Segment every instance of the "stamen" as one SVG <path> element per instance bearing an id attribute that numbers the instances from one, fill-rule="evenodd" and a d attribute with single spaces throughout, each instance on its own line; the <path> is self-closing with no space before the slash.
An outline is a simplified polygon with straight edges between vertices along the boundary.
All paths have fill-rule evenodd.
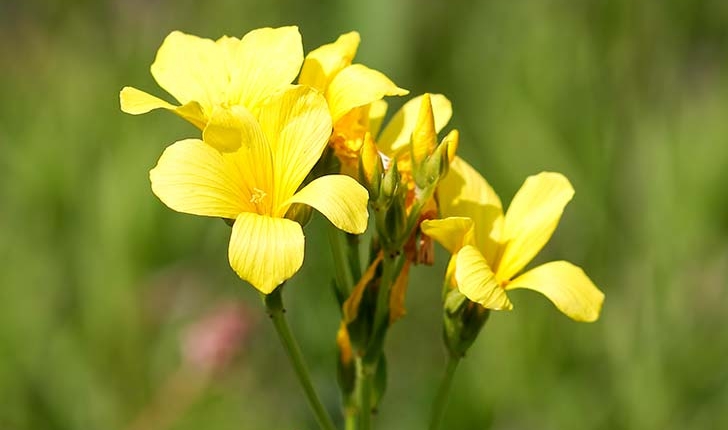
<path id="1" fill-rule="evenodd" d="M 250 202 L 257 205 L 258 204 L 262 203 L 263 199 L 267 196 L 266 192 L 260 189 L 254 187 L 252 190 L 252 193 L 251 197 Z"/>

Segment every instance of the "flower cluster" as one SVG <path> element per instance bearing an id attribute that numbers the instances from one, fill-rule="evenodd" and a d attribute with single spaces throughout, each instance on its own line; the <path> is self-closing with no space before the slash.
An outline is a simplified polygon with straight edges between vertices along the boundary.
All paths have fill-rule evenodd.
<path id="1" fill-rule="evenodd" d="M 542 293 L 562 312 L 576 321 L 596 321 L 605 297 L 581 269 L 565 261 L 554 261 L 520 273 L 549 240 L 574 192 L 568 180 L 559 173 L 544 172 L 527 178 L 504 214 L 501 200 L 482 176 L 456 153 L 460 141 L 457 129 L 440 136 L 452 115 L 451 102 L 441 94 L 424 94 L 408 100 L 387 122 L 387 97 L 409 94 L 381 72 L 353 62 L 360 40 L 359 33 L 351 32 L 304 55 L 298 27 L 255 29 L 239 39 L 225 36 L 214 41 L 174 31 L 164 40 L 150 69 L 154 79 L 180 104 L 176 105 L 128 86 L 119 94 L 123 112 L 139 115 L 158 108 L 171 111 L 200 129 L 197 137 L 170 144 L 149 174 L 153 192 L 165 205 L 179 212 L 226 219 L 233 227 L 228 252 L 230 265 L 241 278 L 269 297 L 266 302 L 274 314 L 280 305 L 280 286 L 300 269 L 304 258 L 304 228 L 313 207 L 331 222 L 330 240 L 336 268 L 334 287 L 343 315 L 338 337 L 340 385 L 346 406 L 367 428 L 368 414 L 384 393 L 384 338 L 390 325 L 405 314 L 404 304 L 411 265 L 434 263 L 433 238 L 452 255 L 444 278 L 443 307 L 445 342 L 452 356 L 461 357 L 478 334 L 490 311 L 514 308 L 506 292 L 523 287 Z M 367 259 L 360 258 L 360 236 L 367 228 L 370 211 L 375 225 Z"/>

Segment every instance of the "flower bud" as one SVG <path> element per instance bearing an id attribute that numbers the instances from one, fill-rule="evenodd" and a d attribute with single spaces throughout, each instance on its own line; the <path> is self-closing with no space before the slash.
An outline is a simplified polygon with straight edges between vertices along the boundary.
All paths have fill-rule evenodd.
<path id="1" fill-rule="evenodd" d="M 385 215 L 384 222 L 384 231 L 380 231 L 383 240 L 385 240 L 390 243 L 396 243 L 401 240 L 408 230 L 408 219 L 405 201 L 405 193 L 398 193 L 393 199 Z"/>
<path id="2" fill-rule="evenodd" d="M 382 178 L 384 167 L 382 159 L 374 142 L 369 132 L 367 132 L 364 137 L 359 159 L 359 172 L 360 182 L 366 186 L 370 194 L 370 200 L 375 201 L 379 197 Z"/>
<path id="3" fill-rule="evenodd" d="M 400 186 L 401 176 L 397 166 L 397 160 L 393 159 L 389 168 L 385 173 L 382 182 L 381 187 L 381 191 L 384 197 L 392 199 L 397 193 Z"/>
<path id="4" fill-rule="evenodd" d="M 433 153 L 426 158 L 421 164 L 415 165 L 414 178 L 417 187 L 424 190 L 436 186 L 440 179 L 446 174 L 449 169 L 449 162 L 448 154 L 449 142 L 446 137 L 441 144 L 437 146 Z"/>
<path id="5" fill-rule="evenodd" d="M 490 310 L 477 303 L 472 302 L 456 289 L 450 289 L 445 293 L 445 297 L 443 317 L 444 321 L 443 330 L 443 335 L 445 344 L 450 353 L 455 357 L 463 357 L 476 338 L 489 317 Z"/>
<path id="6" fill-rule="evenodd" d="M 445 137 L 441 143 L 441 145 L 447 145 L 447 154 L 449 162 L 452 163 L 456 155 L 456 152 L 459 145 L 459 133 L 457 129 L 452 129 Z"/>
<path id="7" fill-rule="evenodd" d="M 425 93 L 422 98 L 417 120 L 411 138 L 411 144 L 412 158 L 415 165 L 421 163 L 433 150 L 437 143 L 437 132 L 436 130 L 430 95 Z"/>

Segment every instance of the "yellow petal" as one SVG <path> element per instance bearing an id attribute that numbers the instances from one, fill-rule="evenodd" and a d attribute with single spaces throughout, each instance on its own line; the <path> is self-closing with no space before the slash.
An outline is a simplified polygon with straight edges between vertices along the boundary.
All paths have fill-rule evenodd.
<path id="1" fill-rule="evenodd" d="M 473 230 L 474 223 L 471 218 L 459 217 L 449 217 L 449 218 L 433 220 L 426 220 L 421 223 L 421 229 L 423 233 L 439 242 L 444 247 L 452 254 L 457 253 L 461 248 L 467 244 L 472 244 Z"/>
<path id="2" fill-rule="evenodd" d="M 296 222 L 282 218 L 275 218 L 268 216 L 245 212 L 238 216 L 233 226 L 228 253 L 230 264 L 240 278 L 247 281 L 264 294 L 269 294 L 279 285 L 294 275 L 301 267 L 304 257 L 304 236 L 301 226 Z"/>
<path id="3" fill-rule="evenodd" d="M 383 253 L 380 251 L 376 258 L 367 269 L 352 291 L 351 295 L 347 299 L 342 306 L 343 320 L 347 325 L 357 319 L 359 307 L 364 291 L 369 283 L 375 276 L 377 267 L 381 262 L 383 258 Z"/>
<path id="4" fill-rule="evenodd" d="M 359 64 L 355 64 L 347 67 L 340 71 L 331 82 L 327 90 L 326 95 L 334 122 L 338 120 L 351 110 L 357 107 L 366 105 L 387 96 L 405 95 L 409 92 L 398 87 L 388 78 L 380 72 Z"/>
<path id="5" fill-rule="evenodd" d="M 594 284 L 581 268 L 566 261 L 556 261 L 541 265 L 521 275 L 507 285 L 506 289 L 526 288 L 542 293 L 564 314 L 577 321 L 592 322 L 598 320 L 604 299 L 604 295 Z"/>
<path id="6" fill-rule="evenodd" d="M 226 60 L 226 54 L 223 48 L 211 40 L 175 31 L 167 36 L 159 49 L 155 60 L 151 67 L 151 72 L 158 84 L 173 96 L 183 105 L 194 100 L 201 105 L 204 111 L 209 113 L 213 106 L 220 104 L 224 101 L 224 94 L 229 81 Z"/>
<path id="7" fill-rule="evenodd" d="M 484 178 L 471 166 L 460 157 L 455 157 L 451 162 L 449 173 L 441 181 L 438 188 L 439 201 L 442 217 L 468 217 L 472 219 L 474 224 L 474 238 L 475 244 L 490 264 L 495 262 L 499 248 L 499 241 L 503 220 L 502 204 L 498 196 Z"/>
<path id="8" fill-rule="evenodd" d="M 239 213 L 247 209 L 245 194 L 241 186 L 242 181 L 239 174 L 217 150 L 199 140 L 191 139 L 177 142 L 166 149 L 160 158 L 157 165 L 150 173 L 153 192 L 169 207 L 176 211 L 198 215 L 235 219 Z"/>
<path id="9" fill-rule="evenodd" d="M 424 94 L 421 103 L 414 129 L 411 138 L 413 159 L 415 163 L 419 163 L 424 160 L 427 156 L 431 154 L 437 144 L 437 132 L 435 128 L 435 123 L 430 94 Z"/>
<path id="10" fill-rule="evenodd" d="M 474 246 L 465 246 L 458 253 L 455 272 L 455 276 L 459 291 L 472 301 L 478 303 L 487 308 L 497 310 L 509 310 L 513 308 L 512 304 L 509 300 L 504 290 L 498 283 L 493 272 L 480 252 Z"/>
<path id="11" fill-rule="evenodd" d="M 147 93 L 132 87 L 124 87 L 120 93 L 120 105 L 123 112 L 135 115 L 143 114 L 155 109 L 160 108 L 170 110 L 193 124 L 201 129 L 205 127 L 206 120 L 199 104 L 195 102 L 190 102 L 183 106 L 175 106 L 165 101 Z"/>
<path id="12" fill-rule="evenodd" d="M 499 280 L 509 280 L 524 267 L 542 248 L 550 238 L 558 223 L 566 205 L 573 197 L 574 191 L 568 179 L 559 173 L 543 172 L 527 179 L 514 197 L 506 213 L 504 222 L 502 242 L 504 247 L 499 265 L 496 272 Z"/>
<path id="13" fill-rule="evenodd" d="M 246 154 L 240 162 L 251 165 L 246 170 L 254 169 L 264 164 L 267 170 L 272 170 L 272 160 L 269 145 L 258 122 L 250 111 L 244 107 L 235 105 L 228 108 L 219 107 L 215 109 L 203 131 L 203 141 L 222 152 L 235 152 L 243 145 L 254 151 L 254 154 Z M 248 157 L 254 157 L 255 163 Z"/>
<path id="14" fill-rule="evenodd" d="M 303 52 L 300 34 L 296 25 L 278 28 L 260 28 L 247 33 L 241 40 L 229 63 L 230 84 L 227 95 L 228 102 L 232 104 L 242 104 L 252 111 L 262 101 L 276 91 L 287 86 L 293 81 L 298 74 L 303 60 Z M 228 52 L 232 51 L 228 46 Z"/>
<path id="15" fill-rule="evenodd" d="M 409 143 L 416 124 L 423 96 L 418 96 L 405 103 L 399 111 L 395 113 L 377 140 L 382 152 L 391 156 L 403 148 Z M 449 121 L 452 115 L 452 107 L 450 101 L 444 96 L 440 94 L 430 94 L 436 132 L 439 133 Z"/>
<path id="16" fill-rule="evenodd" d="M 286 210 L 285 203 L 293 195 L 320 157 L 327 144 L 332 128 L 331 119 L 325 99 L 318 91 L 309 87 L 295 86 L 284 91 L 277 93 L 261 105 L 259 116 L 260 125 L 270 145 L 273 157 L 275 192 L 275 207 L 279 210 L 278 215 L 282 217 Z"/>
<path id="17" fill-rule="evenodd" d="M 315 208 L 330 220 L 336 227 L 349 233 L 360 234 L 366 230 L 368 218 L 368 193 L 365 188 L 350 176 L 342 175 L 327 175 L 316 179 L 299 191 L 285 204 L 298 203 L 303 203 Z"/>
<path id="18" fill-rule="evenodd" d="M 137 115 L 146 113 L 152 110 L 162 108 L 170 110 L 173 110 L 177 107 L 161 99 L 133 87 L 126 86 L 120 91 L 120 102 L 121 110 L 132 115 Z"/>
<path id="19" fill-rule="evenodd" d="M 373 137 L 378 135 L 384 118 L 386 114 L 388 107 L 388 103 L 384 100 L 378 100 L 371 103 L 369 107 L 369 131 Z"/>
<path id="20" fill-rule="evenodd" d="M 311 86 L 322 92 L 324 92 L 335 75 L 345 67 L 350 65 L 356 53 L 360 40 L 359 33 L 354 31 L 341 35 L 334 43 L 326 44 L 310 52 L 305 59 L 298 82 L 301 84 Z"/>

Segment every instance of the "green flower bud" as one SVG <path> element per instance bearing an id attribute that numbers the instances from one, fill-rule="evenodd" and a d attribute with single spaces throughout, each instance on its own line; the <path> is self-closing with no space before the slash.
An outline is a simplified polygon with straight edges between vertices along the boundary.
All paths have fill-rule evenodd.
<path id="1" fill-rule="evenodd" d="M 472 302 L 456 289 L 450 289 L 446 294 L 445 298 L 443 318 L 444 318 L 443 333 L 444 340 L 447 348 L 452 355 L 456 357 L 462 357 L 474 342 L 489 316 L 490 310 L 477 303 Z"/>

